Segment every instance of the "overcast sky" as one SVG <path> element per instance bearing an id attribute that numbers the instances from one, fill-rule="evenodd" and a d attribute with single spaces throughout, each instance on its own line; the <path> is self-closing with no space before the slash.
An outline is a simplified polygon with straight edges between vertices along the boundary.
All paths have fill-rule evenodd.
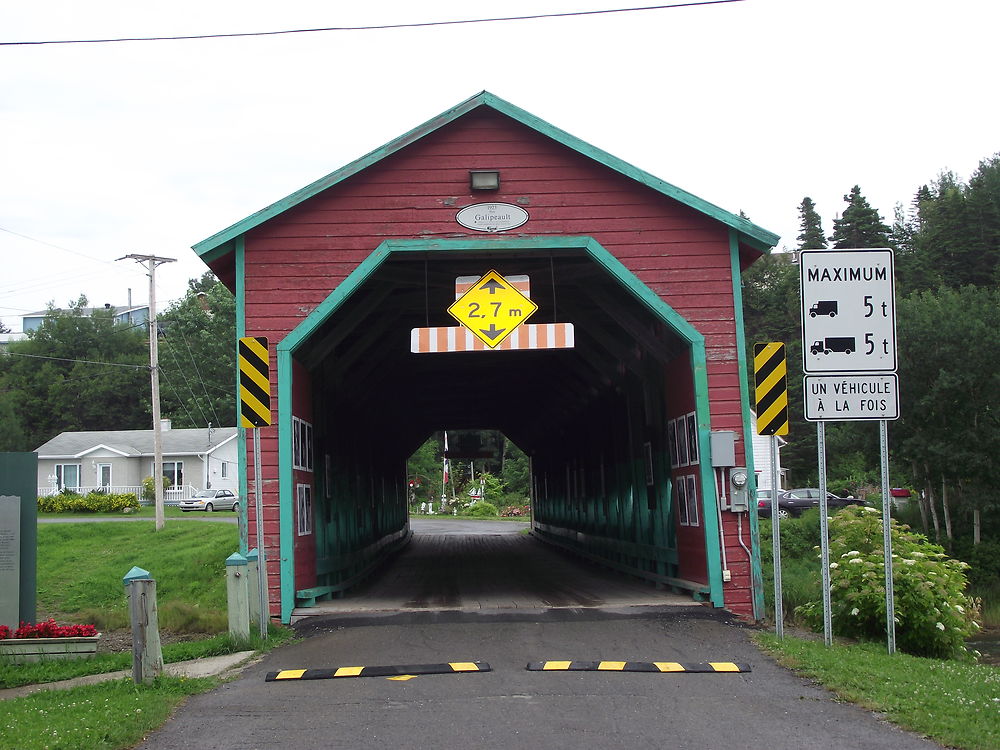
<path id="1" fill-rule="evenodd" d="M 147 302 L 148 282 L 139 264 L 115 259 L 132 252 L 177 258 L 157 272 L 160 305 L 183 296 L 187 280 L 205 271 L 190 246 L 364 154 L 484 89 L 626 161 L 782 236 L 779 246 L 794 246 L 801 198 L 814 198 L 828 234 L 846 194 L 855 183 L 890 224 L 894 207 L 946 169 L 967 180 L 980 161 L 1000 151 L 995 40 L 1000 21 L 998 4 L 981 0 L 747 0 L 726 4 L 596 16 L 393 30 L 328 32 L 247 38 L 98 44 L 0 46 L 0 318 L 20 331 L 20 315 L 87 296 L 92 304 Z M 0 6 L 1 42 L 227 33 L 450 20 L 627 7 L 612 0 L 411 1 L 375 0 L 352 4 L 303 0 L 182 0 L 155 4 L 123 0 L 35 0 Z"/>

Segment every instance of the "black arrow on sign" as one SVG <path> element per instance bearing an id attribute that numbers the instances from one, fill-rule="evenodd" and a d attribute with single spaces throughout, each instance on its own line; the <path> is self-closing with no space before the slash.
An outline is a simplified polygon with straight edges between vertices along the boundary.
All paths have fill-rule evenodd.
<path id="1" fill-rule="evenodd" d="M 480 290 L 487 289 L 492 296 L 498 290 L 507 288 L 495 280 L 491 279 L 480 287 Z"/>
<path id="2" fill-rule="evenodd" d="M 502 334 L 506 329 L 502 328 L 499 329 L 492 323 L 489 329 L 480 329 L 478 330 L 492 340 L 494 340 Z"/>

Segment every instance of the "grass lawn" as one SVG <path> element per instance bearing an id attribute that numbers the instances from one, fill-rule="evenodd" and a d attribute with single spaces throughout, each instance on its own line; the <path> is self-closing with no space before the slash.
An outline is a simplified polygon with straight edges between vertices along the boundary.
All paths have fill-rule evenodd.
<path id="1" fill-rule="evenodd" d="M 755 641 L 782 664 L 822 683 L 841 698 L 885 715 L 887 719 L 901 727 L 924 735 L 941 744 L 967 750 L 994 750 L 1000 746 L 1000 671 L 997 667 L 915 657 L 899 653 L 889 657 L 883 644 L 835 645 L 827 648 L 821 641 L 809 641 L 787 637 L 779 640 L 773 634 L 755 634 Z"/>
<path id="2" fill-rule="evenodd" d="M 96 685 L 56 691 L 43 691 L 26 697 L 0 702 L 0 750 L 121 750 L 135 746 L 146 733 L 161 726 L 180 703 L 188 696 L 209 690 L 219 683 L 214 679 L 193 679 L 161 677 L 150 686 L 135 686 L 130 679 L 116 680 Z"/>
<path id="3" fill-rule="evenodd" d="M 116 653 L 103 653 L 91 658 L 52 660 L 17 665 L 6 663 L 0 658 L 0 689 L 65 680 L 84 676 L 132 669 L 132 652 Z M 238 639 L 224 633 L 196 640 L 164 644 L 161 649 L 166 664 L 251 650 L 267 651 L 290 641 L 295 637 L 292 629 L 271 625 L 267 640 L 262 640 L 254 629 L 249 639 Z"/>
<path id="4" fill-rule="evenodd" d="M 128 628 L 127 602 L 122 578 L 134 565 L 148 570 L 156 581 L 160 628 L 185 632 L 216 633 L 227 629 L 225 571 L 225 558 L 238 549 L 238 527 L 231 524 L 199 523 L 167 523 L 163 530 L 156 532 L 152 523 L 68 523 L 64 524 L 39 524 L 38 529 L 38 615 L 52 616 L 62 622 L 95 623 L 99 630 Z"/>
<path id="5" fill-rule="evenodd" d="M 224 560 L 238 547 L 238 528 L 232 524 L 168 523 L 164 530 L 156 533 L 152 523 L 77 523 L 40 525 L 38 529 L 38 570 L 39 612 L 65 623 L 97 623 L 100 629 L 128 627 L 127 606 L 122 577 L 134 564 L 149 570 L 157 581 L 157 597 L 161 632 L 169 629 L 217 635 L 193 641 L 164 643 L 164 660 L 169 663 L 245 650 L 268 650 L 294 638 L 291 629 L 272 626 L 265 642 L 252 634 L 249 641 L 231 638 L 226 631 L 227 625 Z M 42 691 L 29 696 L 0 701 L 0 750 L 30 750 L 50 748 L 65 750 L 124 750 L 135 746 L 146 733 L 160 726 L 187 696 L 210 690 L 219 683 L 218 679 L 192 679 L 163 676 L 150 686 L 135 686 L 129 678 L 64 690 Z M 79 676 L 131 669 L 132 653 L 103 653 L 92 659 L 62 660 L 22 665 L 0 664 L 0 688 L 63 680 Z"/>

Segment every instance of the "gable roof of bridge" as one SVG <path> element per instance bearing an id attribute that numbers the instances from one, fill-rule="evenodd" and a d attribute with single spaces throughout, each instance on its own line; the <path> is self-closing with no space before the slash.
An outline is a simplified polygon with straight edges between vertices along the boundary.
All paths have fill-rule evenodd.
<path id="1" fill-rule="evenodd" d="M 236 238 L 306 200 L 360 172 L 444 126 L 481 107 L 488 107 L 615 171 L 700 212 L 720 222 L 736 232 L 740 242 L 765 253 L 778 242 L 779 236 L 673 185 L 581 140 L 522 109 L 488 92 L 483 91 L 379 148 L 251 215 L 193 246 L 196 253 L 206 262 L 210 262 L 234 250 Z"/>

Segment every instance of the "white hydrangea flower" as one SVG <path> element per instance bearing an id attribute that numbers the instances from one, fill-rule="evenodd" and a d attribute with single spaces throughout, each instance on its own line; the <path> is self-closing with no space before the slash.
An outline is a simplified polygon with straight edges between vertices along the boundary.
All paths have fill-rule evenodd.
<path id="1" fill-rule="evenodd" d="M 832 569 L 837 568 L 839 567 L 839 563 L 835 562 L 833 562 L 828 566 Z"/>
<path id="2" fill-rule="evenodd" d="M 864 561 L 860 558 L 851 558 L 848 562 L 852 564 L 861 563 Z"/>
<path id="3" fill-rule="evenodd" d="M 945 630 L 945 626 L 941 622 L 937 622 L 936 625 L 936 626 L 939 630 L 943 631 Z"/>
<path id="4" fill-rule="evenodd" d="M 855 616 L 859 614 L 859 609 L 857 608 L 853 608 L 850 613 L 853 616 Z"/>
<path id="5" fill-rule="evenodd" d="M 955 605 L 955 607 L 958 611 L 959 613 L 964 614 L 965 614 L 965 608 L 961 605 Z"/>

